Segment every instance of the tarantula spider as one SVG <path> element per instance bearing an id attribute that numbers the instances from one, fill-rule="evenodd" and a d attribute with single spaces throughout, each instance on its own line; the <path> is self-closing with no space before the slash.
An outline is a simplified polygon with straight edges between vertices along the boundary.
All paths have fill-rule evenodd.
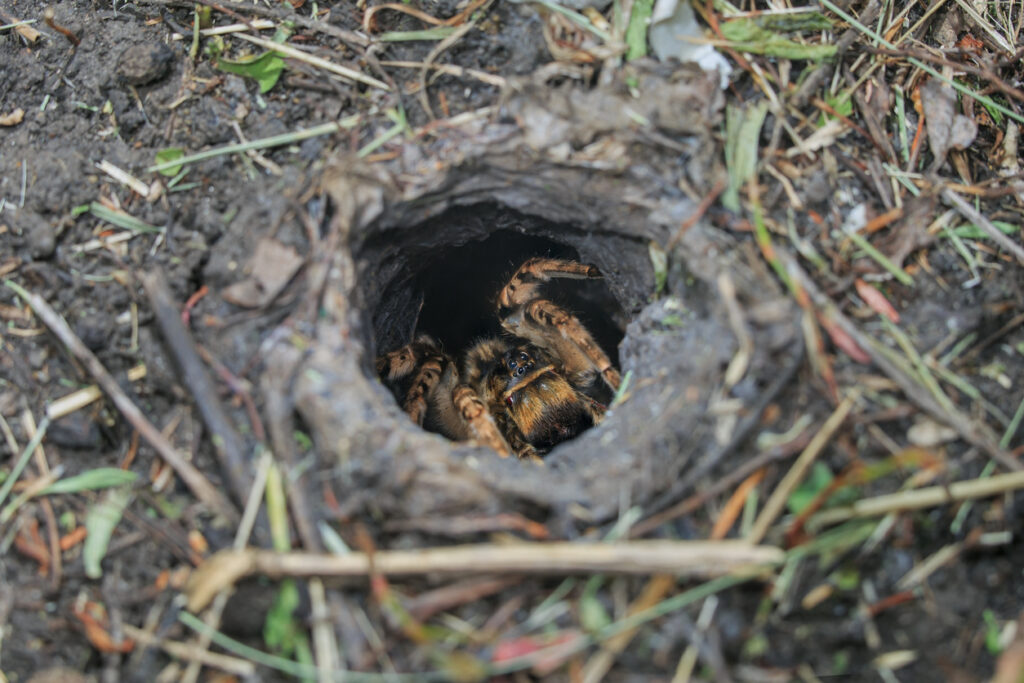
<path id="1" fill-rule="evenodd" d="M 507 335 L 479 340 L 457 362 L 443 352 L 433 338 L 421 334 L 414 342 L 378 358 L 375 368 L 414 423 L 458 441 L 472 440 L 489 446 L 503 456 L 514 453 L 521 458 L 534 458 L 600 421 L 607 409 L 591 396 L 602 381 L 613 392 L 619 388 L 620 374 L 580 321 L 559 306 L 539 296 L 541 285 L 553 278 L 594 279 L 602 277 L 597 267 L 566 260 L 535 257 L 523 263 L 498 295 L 497 311 Z"/>

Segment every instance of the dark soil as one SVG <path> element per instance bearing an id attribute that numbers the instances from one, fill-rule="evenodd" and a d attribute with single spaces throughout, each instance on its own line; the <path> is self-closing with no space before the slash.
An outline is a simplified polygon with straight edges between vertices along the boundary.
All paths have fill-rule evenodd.
<path id="1" fill-rule="evenodd" d="M 522 529 L 461 524 L 514 517 L 544 524 L 549 538 L 597 538 L 633 505 L 648 516 L 709 487 L 767 449 L 758 436 L 789 431 L 802 415 L 819 427 L 836 405 L 802 340 L 801 314 L 753 245 L 749 223 L 716 208 L 671 251 L 667 274 L 651 265 L 649 243 L 665 246 L 722 174 L 723 113 L 702 79 L 685 67 L 641 60 L 614 77 L 595 64 L 534 80 L 551 59 L 535 5 L 495 2 L 441 61 L 509 79 L 509 89 L 447 74 L 429 82 L 430 114 L 417 91 L 418 69 L 374 66 L 377 62 L 425 60 L 437 42 L 379 43 L 367 60 L 360 47 L 299 25 L 291 43 L 316 47 L 324 57 L 399 86 L 401 95 L 337 79 L 292 60 L 277 86 L 262 95 L 255 81 L 217 70 L 207 54 L 190 57 L 192 4 L 158 0 L 121 4 L 8 0 L 0 23 L 33 18 L 43 37 L 31 44 L 9 28 L 0 33 L 0 117 L 22 108 L 23 121 L 0 129 L 0 274 L 48 301 L 165 435 L 217 487 L 239 500 L 181 372 L 172 360 L 138 275 L 161 270 L 187 319 L 248 454 L 258 441 L 272 444 L 310 522 L 328 524 L 353 547 L 368 535 L 379 549 L 478 542 Z M 1010 493 L 969 506 L 947 505 L 893 515 L 871 540 L 789 564 L 779 580 L 722 591 L 711 623 L 697 627 L 700 604 L 656 620 L 618 658 L 607 680 L 669 680 L 689 642 L 709 643 L 703 677 L 736 680 L 843 679 L 983 680 L 993 674 L 999 648 L 986 636 L 1016 621 L 1024 608 L 1021 495 Z M 42 564 L 32 552 L 79 527 L 103 491 L 34 497 L 0 526 L 0 677 L 15 683 L 63 666 L 94 680 L 176 680 L 175 658 L 141 644 L 123 654 L 97 644 L 81 615 L 86 602 L 105 606 L 104 628 L 117 639 L 126 624 L 183 642 L 194 635 L 178 622 L 183 570 L 232 543 L 235 531 L 199 501 L 107 400 L 54 420 L 43 439 L 45 468 L 68 477 L 100 467 L 127 467 L 140 481 L 113 536 L 100 579 L 87 578 L 80 543 Z M 557 291 L 633 379 L 631 393 L 600 426 L 553 451 L 544 468 L 499 459 L 489 449 L 451 443 L 412 425 L 373 374 L 373 358 L 426 330 L 454 349 L 496 329 L 491 312 L 497 289 L 522 260 L 540 254 L 597 263 L 606 280 Z M 966 354 L 952 365 L 992 407 L 944 385 L 964 412 L 1002 436 L 1024 397 L 1024 269 L 1005 254 L 988 248 L 976 283 L 950 239 L 937 237 L 907 259 L 915 286 L 895 282 L 803 214 L 792 225 L 794 238 L 813 242 L 834 270 L 815 275 L 828 294 L 869 332 L 885 339 L 883 325 L 854 293 L 853 278 L 874 279 L 903 316 L 899 325 L 919 352 L 943 353 L 973 333 Z M 0 414 L 23 449 L 51 402 L 94 381 L 10 288 L 0 287 Z M 907 431 L 925 415 L 876 367 L 854 362 L 824 341 L 840 388 L 861 387 L 863 399 L 819 459 L 836 475 L 855 462 L 877 463 L 912 445 Z M 330 602 L 346 669 L 379 672 L 436 670 L 435 660 L 363 588 L 332 589 Z M 495 642 L 512 635 L 560 584 L 555 580 L 527 580 L 450 609 L 432 622 L 486 634 L 464 646 L 487 659 Z M 174 187 L 149 168 L 163 149 L 200 150 L 307 129 L 354 114 L 363 116 L 356 128 L 256 153 L 226 154 L 195 163 Z M 836 229 L 855 204 L 877 200 L 864 175 L 809 163 L 797 191 Z M 264 239 L 301 257 L 302 269 L 256 305 L 239 306 L 233 286 L 252 278 L 251 255 Z M 531 135 L 518 130 L 549 106 L 551 123 L 575 122 L 563 140 L 568 155 L 620 144 L 622 167 L 563 163 L 530 148 Z M 277 584 L 261 578 L 240 586 L 221 625 L 227 634 L 265 650 L 262 625 Z M 756 346 L 746 378 L 723 393 L 724 374 L 739 345 L 716 283 L 724 272 L 734 279 Z M 989 455 L 958 437 L 923 449 L 944 464 L 933 484 L 979 477 Z M 660 538 L 706 538 L 734 484 L 689 514 L 664 523 L 647 535 Z M 644 586 L 640 579 L 608 578 L 594 598 L 618 619 Z M 645 94 L 635 105 L 657 124 L 651 136 L 601 117 L 602 105 L 619 112 L 631 88 Z M 385 112 L 401 108 L 420 136 L 400 135 L 361 160 L 355 154 L 395 125 Z M 958 551 L 912 591 L 898 584 L 909 570 L 951 545 Z M 787 197 L 762 176 L 765 208 L 786 245 Z M 129 232 L 80 209 L 98 203 L 118 208 L 155 230 Z M 546 624 L 552 631 L 579 625 L 581 579 Z M 163 190 L 146 200 L 96 167 L 104 160 Z M 861 487 L 863 497 L 893 492 L 917 469 L 912 467 Z M 361 31 L 361 13 L 340 2 L 327 19 L 335 29 Z M 1011 194 L 985 208 L 1001 221 L 1021 223 L 1022 209 Z M 413 17 L 381 11 L 377 31 L 423 29 Z M 6 438 L 0 442 L 0 477 L 7 477 L 19 455 Z M 765 473 L 761 502 L 790 466 L 777 459 Z M 82 42 L 75 46 L 41 21 L 46 8 Z M 729 411 L 739 424 L 753 410 L 750 433 L 729 443 Z M 992 132 L 984 130 L 969 162 L 984 166 Z M 436 17 L 453 16 L 461 4 L 417 3 Z M 436 123 L 493 106 L 475 125 Z M 410 600 L 436 586 L 425 580 L 396 588 Z M 266 520 L 261 517 L 251 545 L 271 546 Z M 576 681 L 579 659 L 549 675 Z M 42 459 L 32 459 L 22 480 L 44 476 Z M 317 551 L 299 522 L 294 546 Z M 815 605 L 806 596 L 827 583 L 833 593 Z M 282 346 L 301 351 L 278 373 Z M 283 20 L 292 13 L 282 4 L 260 12 Z M 143 362 L 146 378 L 129 383 L 125 373 Z M 304 587 L 299 613 L 308 627 L 309 604 Z M 1003 448 L 1020 455 L 1020 431 Z M 232 57 L 248 46 L 227 38 Z M 874 153 L 859 137 L 852 150 Z M 237 20 L 214 11 L 216 25 Z M 705 455 L 721 456 L 704 472 Z"/>

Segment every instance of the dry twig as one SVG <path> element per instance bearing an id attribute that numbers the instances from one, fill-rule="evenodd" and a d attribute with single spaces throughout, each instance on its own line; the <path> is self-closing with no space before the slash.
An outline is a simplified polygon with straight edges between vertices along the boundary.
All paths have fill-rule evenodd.
<path id="1" fill-rule="evenodd" d="M 218 397 L 217 389 L 209 375 L 191 336 L 182 323 L 179 312 L 172 300 L 161 270 L 157 269 L 139 276 L 169 351 L 181 373 L 182 383 L 191 393 L 204 422 L 211 433 L 213 444 L 222 468 L 227 477 L 236 500 L 240 502 L 244 501 L 252 483 L 249 473 L 249 465 L 244 442 L 235 429 Z"/>
<path id="2" fill-rule="evenodd" d="M 562 575 L 594 572 L 641 575 L 662 573 L 691 577 L 710 577 L 777 564 L 783 560 L 783 552 L 777 547 L 753 545 L 744 541 L 633 541 L 629 542 L 587 544 L 566 542 L 511 545 L 472 545 L 403 551 L 378 551 L 372 555 L 373 570 L 383 575 L 398 576 L 481 574 L 525 574 Z M 365 579 L 371 571 L 371 556 L 357 551 L 343 556 L 309 553 L 278 553 L 254 548 L 240 551 L 221 551 L 205 562 L 192 576 L 186 589 L 189 609 L 198 612 L 221 590 L 248 576 L 260 574 L 274 578 L 318 576 L 328 578 Z"/>
<path id="3" fill-rule="evenodd" d="M 876 517 L 890 513 L 916 509 L 926 508 L 996 495 L 1024 488 L 1024 472 L 1019 471 L 989 477 L 957 482 L 950 484 L 905 491 L 860 500 L 850 506 L 826 510 L 813 517 L 810 523 L 817 527 L 828 524 L 832 524 L 854 518 Z"/>
<path id="4" fill-rule="evenodd" d="M 1020 264 L 1024 264 L 1024 247 L 999 230 L 990 220 L 955 193 L 947 188 L 943 188 L 942 193 L 943 198 L 968 220 L 983 231 L 997 243 L 1015 256 Z"/>

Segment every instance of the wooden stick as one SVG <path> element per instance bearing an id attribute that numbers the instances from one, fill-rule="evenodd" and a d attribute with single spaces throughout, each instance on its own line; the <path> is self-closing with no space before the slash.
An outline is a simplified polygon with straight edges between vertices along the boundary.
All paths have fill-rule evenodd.
<path id="1" fill-rule="evenodd" d="M 850 506 L 826 510 L 814 516 L 810 523 L 816 528 L 822 525 L 836 523 L 850 519 L 881 516 L 889 513 L 930 507 L 996 495 L 1024 488 L 1024 472 L 1018 471 L 1009 473 L 943 485 L 905 491 L 859 500 Z"/>
<path id="2" fill-rule="evenodd" d="M 252 485 L 250 470 L 252 466 L 245 442 L 239 434 L 218 397 L 218 388 L 209 375 L 191 335 L 182 322 L 180 312 L 172 299 L 165 277 L 160 269 L 156 268 L 147 273 L 138 274 L 163 337 L 166 347 L 180 372 L 182 383 L 191 394 L 205 425 L 209 430 L 218 461 L 236 501 L 244 505 Z"/>
<path id="3" fill-rule="evenodd" d="M 6 286 L 13 290 L 29 304 L 37 316 L 86 368 L 125 418 L 175 471 L 196 497 L 211 508 L 231 521 L 237 521 L 239 515 L 227 499 L 191 463 L 184 459 L 151 422 L 144 416 L 140 410 L 120 387 L 117 381 L 71 329 L 61 315 L 55 312 L 43 298 L 26 290 L 12 281 L 6 281 Z"/>
<path id="4" fill-rule="evenodd" d="M 600 573 L 647 575 L 660 573 L 691 577 L 721 576 L 740 569 L 753 569 L 782 562 L 785 554 L 777 547 L 752 545 L 744 541 L 665 541 L 660 540 L 589 544 L 565 542 L 506 545 L 470 545 L 403 551 L 378 551 L 372 557 L 374 570 L 388 576 L 507 574 L 558 575 Z M 186 588 L 189 611 L 201 611 L 219 591 L 250 575 L 259 574 L 274 578 L 315 576 L 338 579 L 363 579 L 369 575 L 371 559 L 367 554 L 356 552 L 341 556 L 315 553 L 280 553 L 256 548 L 240 551 L 224 550 L 212 556 L 193 573 Z"/>

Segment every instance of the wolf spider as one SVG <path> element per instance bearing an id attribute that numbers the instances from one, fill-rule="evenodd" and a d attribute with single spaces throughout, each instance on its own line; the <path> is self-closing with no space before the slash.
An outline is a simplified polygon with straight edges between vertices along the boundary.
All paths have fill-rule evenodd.
<path id="1" fill-rule="evenodd" d="M 498 295 L 497 312 L 506 335 L 476 341 L 456 363 L 429 335 L 420 335 L 410 344 L 377 358 L 376 369 L 414 423 L 457 441 L 474 441 L 489 446 L 504 457 L 514 453 L 521 458 L 535 458 L 600 421 L 607 408 L 592 397 L 602 381 L 614 393 L 620 385 L 620 374 L 579 319 L 540 295 L 541 286 L 553 278 L 596 279 L 602 276 L 595 266 L 551 258 L 533 258 L 522 264 Z"/>

